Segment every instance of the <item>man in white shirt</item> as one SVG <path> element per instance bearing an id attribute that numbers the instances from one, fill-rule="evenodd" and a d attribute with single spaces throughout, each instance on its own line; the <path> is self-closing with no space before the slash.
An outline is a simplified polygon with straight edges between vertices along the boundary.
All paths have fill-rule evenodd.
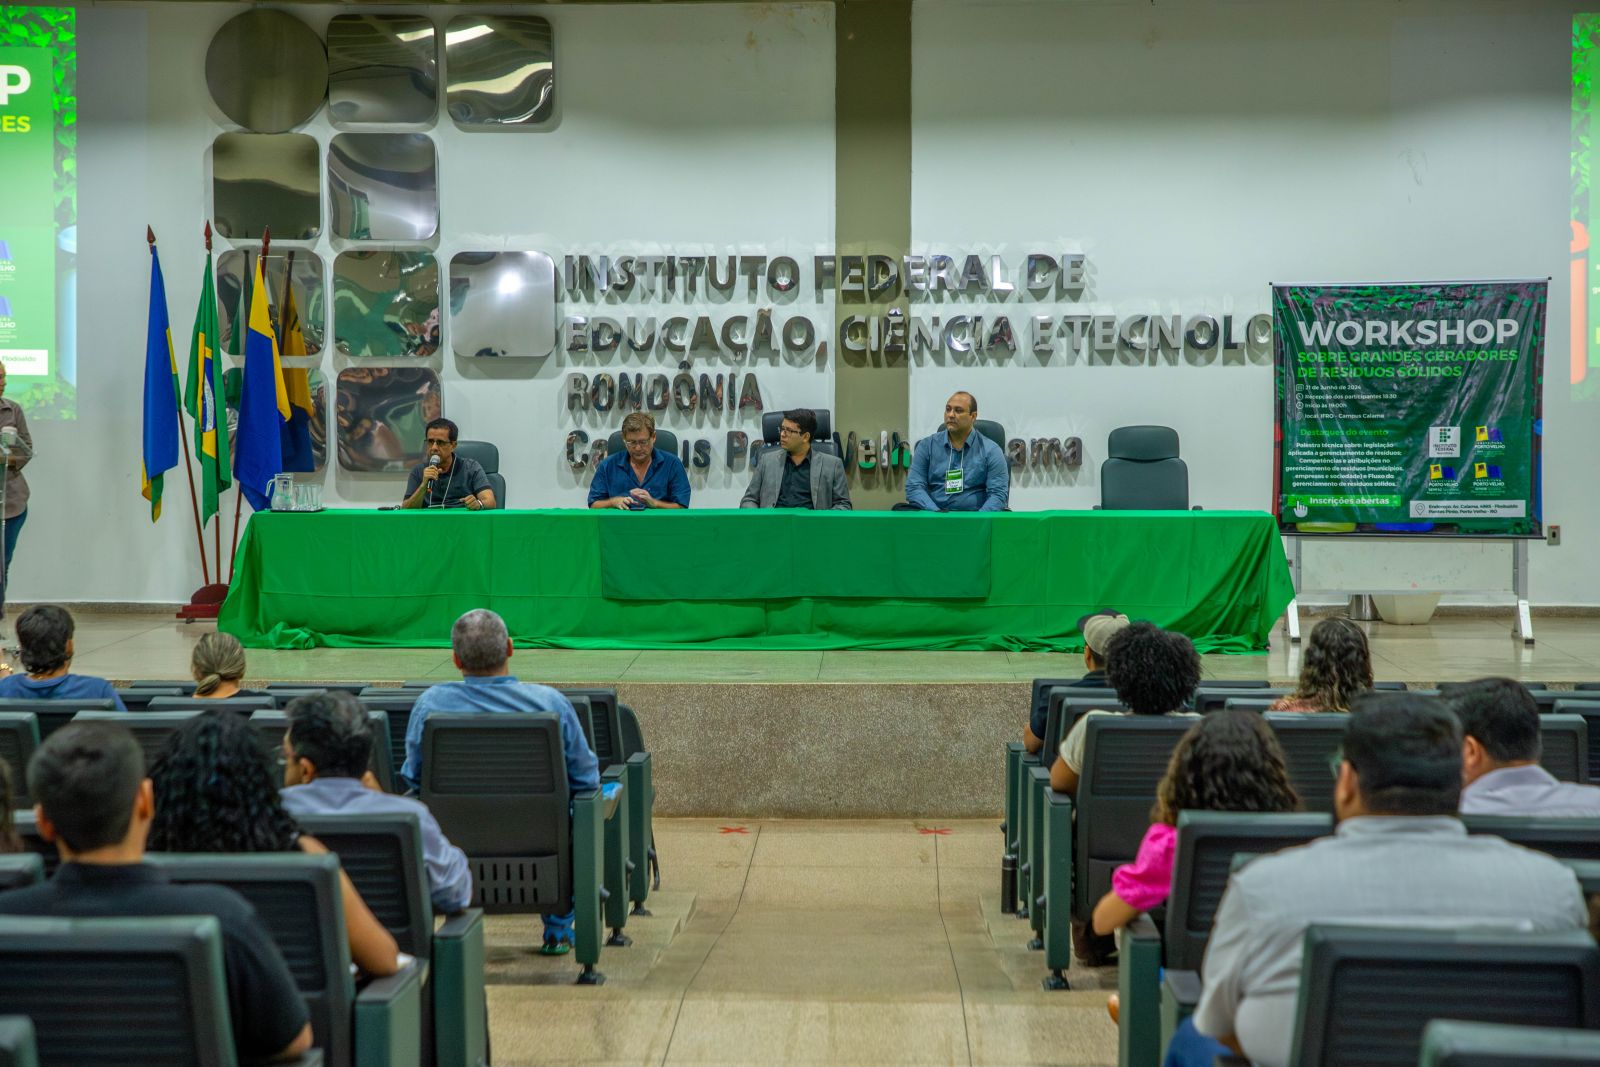
<path id="1" fill-rule="evenodd" d="M 1509 678 L 1487 678 L 1441 688 L 1441 694 L 1460 720 L 1463 731 L 1463 782 L 1460 811 L 1465 814 L 1559 817 L 1600 817 L 1600 787 L 1559 781 L 1539 764 L 1541 749 L 1541 726 L 1537 704 L 1524 686 Z"/>
<path id="2" fill-rule="evenodd" d="M 1334 836 L 1255 860 L 1233 875 L 1218 911 L 1203 965 L 1203 991 L 1194 1016 L 1179 1028 L 1168 1051 L 1168 1066 L 1211 1065 L 1216 1055 L 1239 1050 L 1258 1067 L 1285 1067 L 1291 1058 L 1305 929 L 1312 923 L 1391 925 L 1404 928 L 1491 929 L 1537 933 L 1587 928 L 1587 910 L 1574 873 L 1558 861 L 1491 836 L 1468 836 L 1458 817 L 1461 735 L 1455 716 L 1436 698 L 1407 693 L 1379 693 L 1362 697 L 1352 715 L 1334 790 L 1338 827 Z"/>

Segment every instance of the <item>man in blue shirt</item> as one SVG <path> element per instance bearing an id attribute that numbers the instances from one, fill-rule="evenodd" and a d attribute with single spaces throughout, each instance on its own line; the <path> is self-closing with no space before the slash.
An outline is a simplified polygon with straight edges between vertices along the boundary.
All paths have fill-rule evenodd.
<path id="1" fill-rule="evenodd" d="M 403 812 L 416 815 L 421 828 L 424 857 L 433 905 L 438 912 L 453 913 L 468 907 L 472 898 L 472 878 L 465 853 L 448 841 L 428 808 L 416 800 L 384 793 L 369 770 L 373 740 L 367 709 L 349 692 L 334 690 L 295 698 L 285 709 L 290 725 L 284 737 L 285 775 L 281 797 L 284 808 L 293 815 L 329 815 Z"/>
<path id="2" fill-rule="evenodd" d="M 589 508 L 613 508 L 625 510 L 643 510 L 653 508 L 681 509 L 690 506 L 690 488 L 684 466 L 678 457 L 668 452 L 656 449 L 655 423 L 651 415 L 634 411 L 624 418 L 621 430 L 624 451 L 608 456 L 595 470 L 588 498 Z"/>
<path id="3" fill-rule="evenodd" d="M 413 789 L 421 782 L 423 733 L 428 716 L 437 713 L 551 712 L 558 716 L 570 789 L 575 792 L 600 788 L 598 760 L 585 738 L 576 713 L 569 700 L 557 690 L 543 685 L 522 682 L 509 672 L 508 662 L 514 650 L 503 619 L 493 611 L 478 609 L 463 614 L 452 627 L 451 640 L 455 666 L 463 673 L 462 681 L 441 683 L 425 690 L 414 705 L 406 735 L 406 756 L 401 775 Z M 564 915 L 544 917 L 544 953 L 561 954 L 571 950 L 575 915 L 570 910 Z"/>
<path id="4" fill-rule="evenodd" d="M 8 666 L 0 670 L 0 698 L 60 701 L 111 699 L 117 710 L 126 710 L 114 688 L 104 679 L 69 673 L 73 657 L 75 624 L 70 614 L 60 606 L 45 604 L 32 606 L 19 617 L 16 628 L 20 660 L 26 672 L 25 677 L 12 674 Z"/>
<path id="5" fill-rule="evenodd" d="M 983 434 L 974 432 L 977 410 L 976 400 L 970 393 L 962 391 L 952 395 L 945 408 L 944 428 L 917 443 L 905 485 L 907 502 L 913 509 L 927 511 L 1001 511 L 1007 509 L 1009 494 L 1009 465 L 1003 450 Z"/>

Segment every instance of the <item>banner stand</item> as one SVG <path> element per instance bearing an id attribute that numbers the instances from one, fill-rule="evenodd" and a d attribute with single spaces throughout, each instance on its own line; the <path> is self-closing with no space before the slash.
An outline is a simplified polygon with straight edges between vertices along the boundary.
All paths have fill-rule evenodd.
<path id="1" fill-rule="evenodd" d="M 1289 562 L 1295 597 L 1285 609 L 1285 619 L 1290 643 L 1299 645 L 1301 638 L 1298 597 L 1308 591 L 1346 595 L 1366 594 L 1389 595 L 1409 595 L 1421 591 L 1416 589 L 1327 589 L 1307 590 L 1302 587 L 1303 550 L 1306 542 L 1339 540 L 1371 543 L 1377 540 L 1408 541 L 1427 541 L 1441 549 L 1450 543 L 1474 542 L 1511 543 L 1511 595 L 1515 603 L 1518 633 L 1525 647 L 1535 644 L 1529 604 L 1528 581 L 1528 542 L 1542 537 L 1508 537 L 1503 535 L 1478 538 L 1454 536 L 1447 540 L 1435 537 L 1398 535 L 1378 538 L 1372 535 L 1344 536 L 1337 534 L 1301 534 L 1283 531 L 1282 535 L 1290 544 Z M 1505 595 L 1506 589 L 1483 590 L 1442 590 L 1451 593 Z"/>

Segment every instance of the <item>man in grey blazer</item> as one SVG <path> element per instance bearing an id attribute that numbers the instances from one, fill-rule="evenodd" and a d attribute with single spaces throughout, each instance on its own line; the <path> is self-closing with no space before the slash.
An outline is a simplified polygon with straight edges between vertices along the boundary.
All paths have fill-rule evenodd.
<path id="1" fill-rule="evenodd" d="M 817 427 L 816 415 L 808 408 L 785 411 L 780 430 L 780 449 L 767 450 L 758 458 L 754 474 L 740 506 L 747 508 L 801 508 L 817 510 L 852 510 L 842 461 L 833 455 L 815 451 L 811 443 Z"/>

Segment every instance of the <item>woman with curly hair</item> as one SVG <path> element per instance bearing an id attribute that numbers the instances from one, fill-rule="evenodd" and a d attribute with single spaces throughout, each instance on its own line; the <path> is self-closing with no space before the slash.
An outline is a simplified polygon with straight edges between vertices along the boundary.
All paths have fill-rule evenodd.
<path id="1" fill-rule="evenodd" d="M 1166 631 L 1149 622 L 1135 622 L 1114 634 L 1106 648 L 1106 677 L 1122 705 L 1135 715 L 1189 716 L 1196 714 L 1186 708 L 1201 678 L 1201 662 L 1192 642 L 1180 633 Z M 1086 726 L 1089 716 L 1119 713 L 1112 711 L 1091 711 L 1075 722 L 1062 743 L 1049 775 L 1053 790 L 1076 795 L 1085 754 Z"/>
<path id="2" fill-rule="evenodd" d="M 1329 618 L 1321 621 L 1312 629 L 1307 642 L 1304 661 L 1296 690 L 1273 703 L 1269 710 L 1301 712 L 1348 712 L 1353 699 L 1373 687 L 1373 673 L 1368 642 L 1365 634 L 1356 623 L 1344 618 Z"/>
<path id="3" fill-rule="evenodd" d="M 321 854 L 329 850 L 301 830 L 282 805 L 273 768 L 258 736 L 244 716 L 227 709 L 215 709 L 197 714 L 169 737 L 151 772 L 155 795 L 155 812 L 147 844 L 151 851 L 225 853 L 301 851 Z M 375 976 L 393 975 L 400 967 L 397 944 L 364 903 L 348 876 L 341 871 L 342 898 L 352 961 L 365 973 Z"/>
<path id="4" fill-rule="evenodd" d="M 1301 802 L 1289 779 L 1285 755 L 1272 729 L 1259 713 L 1235 710 L 1214 712 L 1201 718 L 1175 746 L 1150 815 L 1152 821 L 1132 863 L 1121 865 L 1113 872 L 1112 889 L 1101 898 L 1092 915 L 1093 932 L 1104 937 L 1132 922 L 1137 916 L 1165 903 L 1171 888 L 1179 814 L 1186 810 L 1245 812 L 1289 812 L 1301 810 Z M 1119 1006 L 1114 995 L 1108 1005 L 1114 1019 Z"/>

